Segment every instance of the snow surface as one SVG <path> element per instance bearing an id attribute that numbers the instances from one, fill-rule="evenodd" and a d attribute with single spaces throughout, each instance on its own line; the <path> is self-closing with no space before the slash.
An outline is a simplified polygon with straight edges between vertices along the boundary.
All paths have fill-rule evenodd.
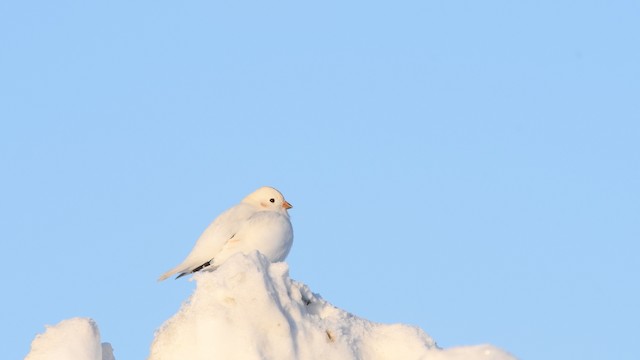
<path id="1" fill-rule="evenodd" d="M 355 316 L 335 307 L 310 290 L 305 284 L 290 279 L 286 263 L 271 263 L 257 251 L 247 255 L 236 254 L 215 271 L 201 272 L 193 276 L 197 286 L 190 299 L 183 304 L 181 309 L 158 330 L 152 344 L 149 360 L 202 359 L 322 359 L 346 360 L 350 359 L 385 360 L 409 359 L 466 360 L 480 359 L 506 360 L 515 358 L 501 350 L 489 345 L 453 348 L 444 350 L 437 347 L 436 342 L 418 327 L 400 324 L 379 324 Z"/>
<path id="2" fill-rule="evenodd" d="M 362 319 L 332 305 L 310 290 L 305 284 L 290 279 L 286 263 L 273 263 L 255 250 L 249 254 L 236 254 L 214 271 L 203 271 L 192 276 L 196 284 L 195 291 L 176 314 L 165 322 L 156 333 L 150 351 L 149 360 L 259 359 L 264 360 L 300 359 L 367 360 L 411 360 L 415 359 L 452 360 L 513 360 L 513 356 L 491 345 L 468 346 L 446 349 L 439 349 L 434 340 L 418 327 L 401 324 L 381 324 Z M 101 343 L 98 328 L 92 319 L 73 318 L 47 328 L 45 333 L 36 336 L 25 360 L 115 360 L 110 343 Z"/>
<path id="3" fill-rule="evenodd" d="M 84 318 L 71 318 L 73 319 L 64 320 L 54 326 L 47 326 L 45 333 L 37 335 L 35 339 L 32 341 L 30 353 L 26 356 L 25 360 L 115 360 L 113 354 L 113 349 L 109 343 L 101 343 L 98 327 L 92 319 Z"/>

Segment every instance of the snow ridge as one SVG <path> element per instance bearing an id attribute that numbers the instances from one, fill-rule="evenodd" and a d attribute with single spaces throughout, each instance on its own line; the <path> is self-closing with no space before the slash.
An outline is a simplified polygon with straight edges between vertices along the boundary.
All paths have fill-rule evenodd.
<path id="1" fill-rule="evenodd" d="M 505 360 L 513 357 L 496 348 L 489 346 L 464 347 L 446 350 L 439 349 L 433 339 L 417 327 L 400 324 L 379 324 L 358 317 L 335 307 L 310 290 L 306 285 L 290 279 L 287 265 L 283 263 L 271 263 L 261 254 L 256 251 L 247 255 L 236 254 L 215 271 L 207 271 L 195 274 L 196 288 L 190 299 L 183 304 L 180 310 L 159 329 L 152 344 L 149 360 L 200 359 L 334 359 L 338 360 L 357 359 L 385 360 L 400 359 L 485 359 Z"/>

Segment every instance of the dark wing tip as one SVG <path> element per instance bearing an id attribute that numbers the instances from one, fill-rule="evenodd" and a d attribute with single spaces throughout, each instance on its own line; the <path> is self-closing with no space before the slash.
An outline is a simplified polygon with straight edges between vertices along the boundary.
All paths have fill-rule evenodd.
<path id="1" fill-rule="evenodd" d="M 176 280 L 188 274 L 189 273 L 184 272 L 182 273 L 181 273 L 177 276 L 176 277 L 174 280 Z"/>
<path id="2" fill-rule="evenodd" d="M 182 272 L 175 278 L 176 280 L 183 276 L 197 272 L 211 265 L 211 261 L 213 260 L 210 260 L 197 267 L 191 271 Z"/>

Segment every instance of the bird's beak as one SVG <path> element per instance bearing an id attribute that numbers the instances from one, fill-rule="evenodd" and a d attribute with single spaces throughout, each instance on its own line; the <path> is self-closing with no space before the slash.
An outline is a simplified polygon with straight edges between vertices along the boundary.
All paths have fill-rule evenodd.
<path id="1" fill-rule="evenodd" d="M 284 209 L 288 209 L 292 208 L 292 205 L 286 201 L 285 200 L 282 206 Z"/>

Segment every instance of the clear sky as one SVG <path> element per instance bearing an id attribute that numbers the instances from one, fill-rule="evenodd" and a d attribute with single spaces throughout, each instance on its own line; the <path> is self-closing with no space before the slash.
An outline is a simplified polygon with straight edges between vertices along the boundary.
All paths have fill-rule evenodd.
<path id="1" fill-rule="evenodd" d="M 0 6 L 0 230 L 3 282 L 0 329 L 3 356 L 10 360 L 25 356 L 33 336 L 47 325 L 75 316 L 93 317 L 120 360 L 145 358 L 154 332 L 190 294 L 194 284 L 185 280 L 156 283 L 158 276 L 181 261 L 209 221 L 256 188 L 267 184 L 279 188 L 290 203 L 296 241 L 287 261 L 292 275 L 341 308 L 374 321 L 411 323 L 420 326 L 443 347 L 491 342 L 524 359 L 629 359 L 636 354 L 640 320 L 640 45 L 640 4 L 636 1 L 365 1 L 279 2 L 147 1 L 4 1 Z"/>

